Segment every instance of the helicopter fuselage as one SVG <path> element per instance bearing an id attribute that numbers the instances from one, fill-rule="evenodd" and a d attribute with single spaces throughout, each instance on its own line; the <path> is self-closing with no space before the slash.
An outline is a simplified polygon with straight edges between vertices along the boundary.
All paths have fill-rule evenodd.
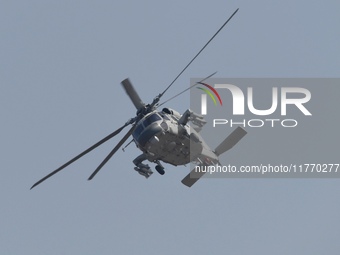
<path id="1" fill-rule="evenodd" d="M 176 166 L 179 165 L 183 165 L 191 162 L 190 151 L 190 146 L 192 146 L 190 138 L 190 125 L 178 125 L 178 116 L 162 111 L 160 112 L 154 111 L 145 116 L 138 122 L 134 131 L 132 134 L 134 140 L 138 148 L 143 151 L 149 161 L 161 160 L 162 161 Z"/>

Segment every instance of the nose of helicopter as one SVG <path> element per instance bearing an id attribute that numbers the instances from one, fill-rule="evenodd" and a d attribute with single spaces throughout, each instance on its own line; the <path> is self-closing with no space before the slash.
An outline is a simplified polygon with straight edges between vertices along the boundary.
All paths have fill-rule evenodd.
<path id="1" fill-rule="evenodd" d="M 146 143 L 150 141 L 151 142 L 157 142 L 157 141 L 156 135 L 162 131 L 162 130 L 161 126 L 157 123 L 153 123 L 144 130 L 140 135 L 137 140 L 137 141 L 141 146 L 145 146 Z"/>

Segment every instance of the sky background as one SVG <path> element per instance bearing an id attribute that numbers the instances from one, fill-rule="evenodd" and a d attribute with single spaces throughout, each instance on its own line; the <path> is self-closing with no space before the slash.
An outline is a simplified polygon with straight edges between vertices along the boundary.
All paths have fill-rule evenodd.
<path id="1" fill-rule="evenodd" d="M 67 1 L 4 1 L 0 1 L 0 109 L 1 125 L 0 142 L 1 168 L 0 191 L 0 254 L 9 254 L 239 254 L 338 254 L 340 228 L 338 196 L 340 192 L 339 179 L 202 179 L 190 190 L 179 182 L 190 169 L 167 166 L 164 177 L 155 173 L 147 180 L 134 171 L 132 161 L 140 153 L 132 144 L 124 153 L 120 150 L 90 183 L 87 178 L 124 134 L 114 139 L 34 189 L 29 190 L 33 183 L 119 127 L 135 114 L 135 109 L 119 83 L 128 76 L 143 100 L 149 102 L 168 85 L 204 44 L 236 9 L 241 9 L 227 26 L 166 94 L 165 99 L 188 87 L 191 77 L 204 77 L 218 70 L 217 77 L 339 77 L 340 5 L 338 1 L 264 1 Z M 168 106 L 182 113 L 189 107 L 189 93 L 170 101 Z"/>

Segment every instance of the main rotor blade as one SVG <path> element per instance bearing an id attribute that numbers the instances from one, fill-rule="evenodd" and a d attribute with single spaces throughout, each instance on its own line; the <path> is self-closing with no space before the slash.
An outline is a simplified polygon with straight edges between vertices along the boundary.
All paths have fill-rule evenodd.
<path id="1" fill-rule="evenodd" d="M 135 127 L 135 125 L 132 126 L 132 127 L 127 133 L 114 148 L 102 162 L 97 168 L 91 175 L 88 179 L 88 180 L 92 180 L 94 177 L 101 169 L 111 158 L 115 153 L 124 143 L 129 137 L 132 133 Z"/>
<path id="2" fill-rule="evenodd" d="M 128 125 L 130 124 L 126 123 L 121 127 L 104 138 L 98 142 L 81 153 L 60 167 L 41 179 L 32 186 L 31 189 L 38 185 L 47 179 L 60 171 L 83 156 L 99 146 L 107 141 L 112 138 L 119 133 Z"/>
<path id="3" fill-rule="evenodd" d="M 210 39 L 201 49 L 195 56 L 183 69 L 176 77 L 168 86 L 160 95 L 161 98 L 164 94 L 173 84 L 182 74 L 191 64 L 200 54 L 208 45 L 217 35 L 224 27 L 232 18 L 237 12 L 240 9 L 238 8 L 228 19 L 218 30 Z"/>
<path id="4" fill-rule="evenodd" d="M 145 105 L 134 88 L 129 79 L 128 78 L 124 80 L 121 83 L 124 88 L 126 92 L 137 109 L 138 110 L 139 110 L 145 106 Z"/>
<path id="5" fill-rule="evenodd" d="M 195 83 L 195 84 L 192 85 L 188 88 L 179 93 L 168 99 L 162 103 L 157 106 L 157 108 L 163 105 L 173 99 L 179 96 L 189 90 L 195 86 L 211 77 L 217 73 L 218 72 L 214 72 L 214 73 L 208 76 L 200 81 Z"/>

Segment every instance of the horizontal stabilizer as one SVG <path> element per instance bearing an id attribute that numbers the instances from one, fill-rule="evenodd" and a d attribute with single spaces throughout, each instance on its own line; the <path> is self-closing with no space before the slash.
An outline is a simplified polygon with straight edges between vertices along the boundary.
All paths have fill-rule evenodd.
<path id="1" fill-rule="evenodd" d="M 215 150 L 216 155 L 218 156 L 222 154 L 230 149 L 240 141 L 247 133 L 243 128 L 239 127 L 237 127 L 222 143 L 218 146 L 217 147 Z"/>

